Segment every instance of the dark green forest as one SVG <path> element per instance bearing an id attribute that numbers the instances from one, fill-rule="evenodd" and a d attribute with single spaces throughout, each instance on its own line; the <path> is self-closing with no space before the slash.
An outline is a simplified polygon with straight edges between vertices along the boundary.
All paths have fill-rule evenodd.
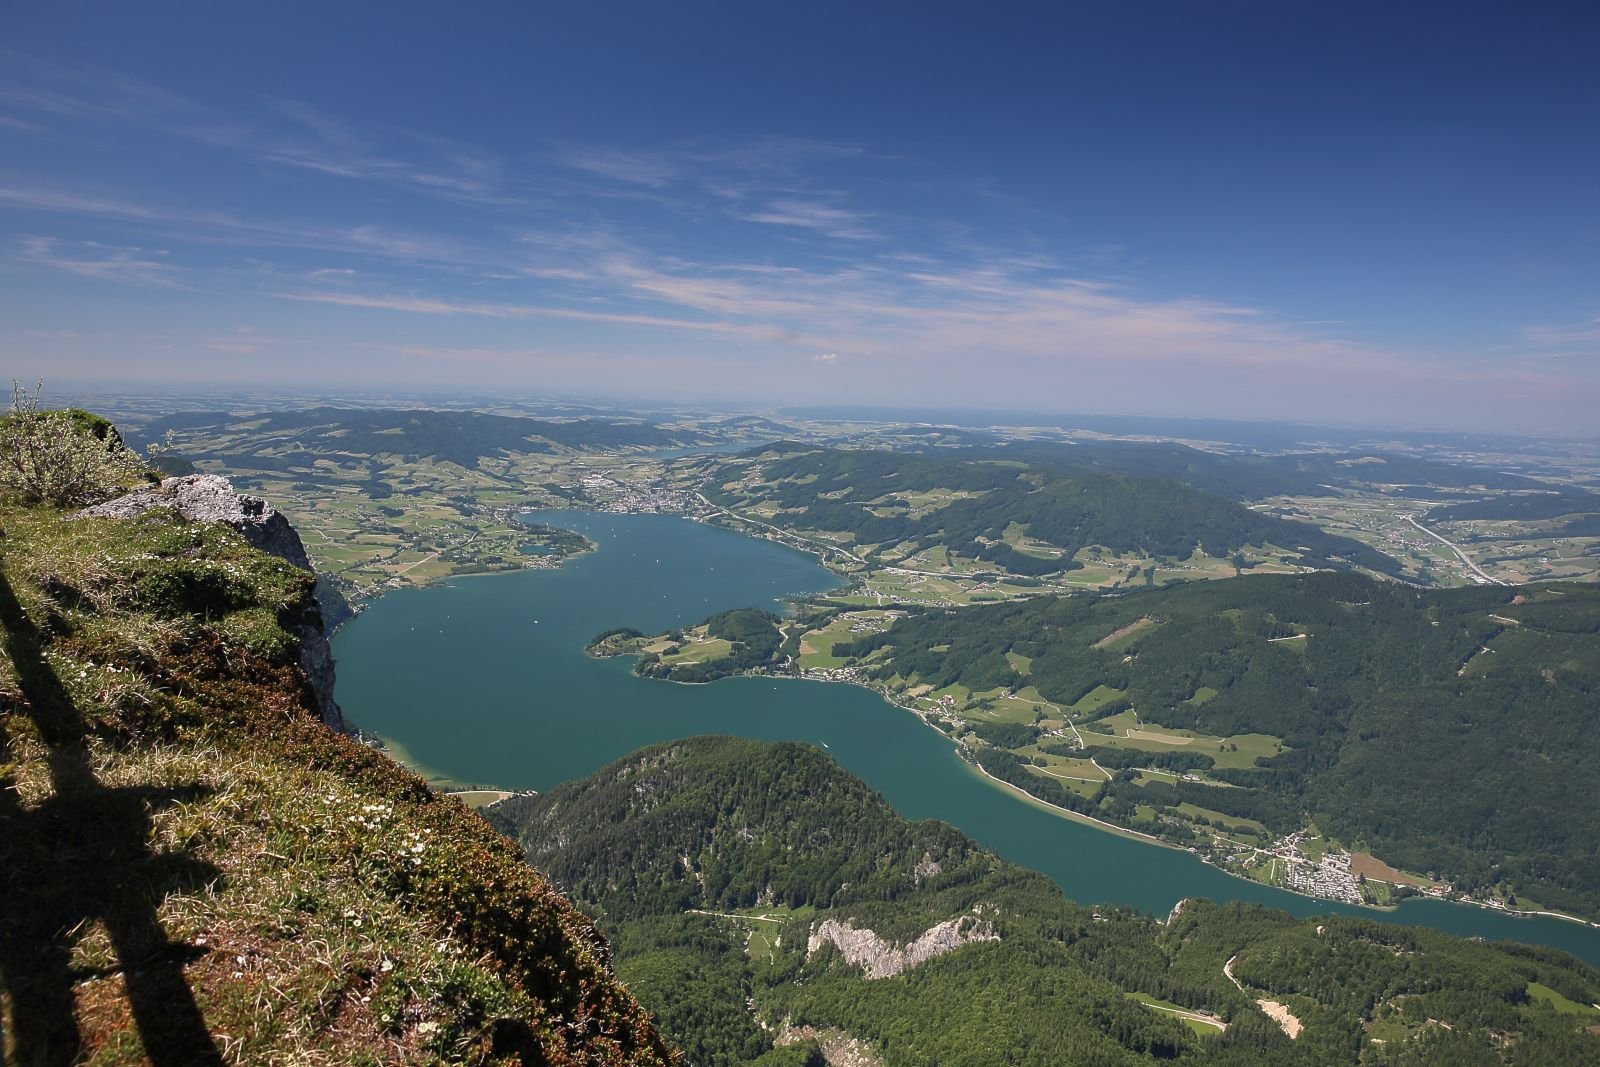
<path id="1" fill-rule="evenodd" d="M 1080 907 L 1043 876 L 1006 863 L 943 823 L 905 821 L 879 796 L 809 745 L 694 737 L 641 750 L 582 780 L 494 806 L 487 817 L 521 844 L 529 860 L 597 915 L 612 944 L 619 973 L 694 1064 L 814 1064 L 814 1048 L 771 1049 L 780 1025 L 839 1028 L 874 1045 L 888 1067 L 1172 1063 L 1318 1065 L 1356 1063 L 1457 1067 L 1463 1064 L 1572 1064 L 1598 1061 L 1600 1037 L 1583 1031 L 1590 1019 L 1549 1006 L 1550 991 L 1582 1006 L 1600 999 L 1600 973 L 1561 953 L 1515 945 L 1474 943 L 1431 931 L 1345 918 L 1302 920 L 1256 906 L 1187 901 L 1167 923 L 1121 909 Z M 901 946 L 938 923 L 962 916 L 981 917 L 998 939 L 968 944 L 881 980 L 868 980 L 829 943 L 807 946 L 816 921 L 831 917 Z M 1226 1024 L 1199 1036 L 1171 1014 L 1140 1005 L 1129 993 L 1143 994 Z M 1305 1027 L 1293 1041 L 1254 1004 L 1267 996 L 1287 1004 Z M 776 923 L 732 917 L 740 909 L 767 915 Z M 1247 994 L 1222 974 L 1228 961 Z"/>
<path id="2" fill-rule="evenodd" d="M 1576 490 L 1500 495 L 1484 499 L 1432 508 L 1426 513 L 1425 518 L 1435 521 L 1471 520 L 1499 520 L 1538 521 L 1578 514 L 1600 512 L 1600 495 Z"/>
<path id="3" fill-rule="evenodd" d="M 1032 466 L 1061 465 L 1142 477 L 1172 478 L 1194 489 L 1238 500 L 1258 500 L 1273 496 L 1330 496 L 1344 487 L 1380 485 L 1422 485 L 1446 488 L 1537 489 L 1548 484 L 1526 476 L 1487 468 L 1382 452 L 1292 452 L 1281 454 L 1209 452 L 1179 444 L 1086 440 L 1069 443 L 1023 442 L 971 452 L 975 458 L 1020 460 Z"/>
<path id="4" fill-rule="evenodd" d="M 1289 832 L 1313 820 L 1322 830 L 1405 869 L 1434 873 L 1468 891 L 1496 885 L 1549 906 L 1594 916 L 1600 909 L 1600 676 L 1600 588 L 1580 584 L 1421 590 L 1351 574 L 1326 572 L 1295 576 L 1267 575 L 1094 597 L 1043 597 L 1005 604 L 912 614 L 887 631 L 834 647 L 835 655 L 861 657 L 887 649 L 873 664 L 876 678 L 913 678 L 937 687 L 958 683 L 974 691 L 1034 685 L 1045 698 L 1065 706 L 1103 684 L 1124 691 L 1126 700 L 1078 720 L 1093 745 L 1092 720 L 1132 705 L 1144 721 L 1221 736 L 1259 732 L 1282 738 L 1284 750 L 1249 769 L 1208 771 L 1236 788 L 1189 783 L 1139 785 L 1121 776 L 1089 800 L 1029 774 L 1007 745 L 981 753 L 986 770 L 1063 805 L 1121 819 L 1138 803 L 1177 804 L 1187 800 Z M 1141 618 L 1151 622 L 1114 648 L 1095 648 L 1096 642 Z M 1005 659 L 1008 651 L 1032 660 L 1026 680 Z M 1216 692 L 1209 700 L 1192 700 L 1203 687 Z"/>
<path id="5" fill-rule="evenodd" d="M 742 497 L 714 487 L 706 494 L 726 507 L 770 500 L 784 510 L 773 520 L 795 529 L 848 532 L 858 544 L 888 547 L 908 542 L 920 549 L 939 545 L 1028 577 L 1080 567 L 1071 557 L 1081 549 L 1099 545 L 1110 551 L 1184 560 L 1198 548 L 1222 558 L 1246 546 L 1275 545 L 1295 554 L 1307 565 L 1338 568 L 1363 567 L 1385 573 L 1399 573 L 1396 561 L 1359 541 L 1328 533 L 1310 525 L 1261 514 L 1223 497 L 1197 491 L 1169 477 L 1141 477 L 1066 466 L 1055 461 L 1040 465 L 885 452 L 820 449 L 782 443 L 765 449 L 778 457 L 761 463 L 764 484 L 744 489 Z M 982 494 L 957 500 L 918 516 L 903 508 L 873 504 L 889 493 L 939 489 Z M 1059 553 L 1048 558 L 1023 553 L 999 542 L 1012 522 L 1024 525 L 1031 537 L 1055 547 Z M 712 486 L 739 480 L 752 453 L 744 453 L 738 463 L 721 463 L 708 470 Z"/>

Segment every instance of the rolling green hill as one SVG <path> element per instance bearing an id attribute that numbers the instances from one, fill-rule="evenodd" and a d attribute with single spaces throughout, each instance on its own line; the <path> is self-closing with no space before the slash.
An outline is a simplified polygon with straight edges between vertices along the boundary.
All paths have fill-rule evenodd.
<path id="1" fill-rule="evenodd" d="M 513 798 L 490 809 L 490 818 L 523 846 L 529 859 L 596 912 L 616 948 L 619 973 L 696 1064 L 818 1062 L 808 1045 L 862 1041 L 887 1067 L 1177 1063 L 1246 1065 L 1578 1063 L 1600 1057 L 1600 1038 L 1583 1032 L 1600 1014 L 1585 1007 L 1600 996 L 1600 974 L 1559 952 L 1461 941 L 1438 933 L 1340 917 L 1301 921 L 1259 907 L 1187 901 L 1169 921 L 1071 903 L 1049 879 L 1006 863 L 943 823 L 905 821 L 867 787 L 810 746 L 702 737 L 653 746 L 543 795 Z M 1265 1005 L 1287 1012 L 1297 1037 L 1265 1015 Z"/>
<path id="2" fill-rule="evenodd" d="M 1047 597 L 951 612 L 917 612 L 883 632 L 834 645 L 832 655 L 860 660 L 873 677 L 897 684 L 1004 693 L 1028 688 L 1052 708 L 1067 708 L 1088 749 L 1026 731 L 994 739 L 978 755 L 985 768 L 1056 803 L 1191 842 L 1199 832 L 1184 815 L 1246 820 L 1273 836 L 1314 824 L 1324 832 L 1407 870 L 1432 872 L 1466 892 L 1508 894 L 1587 915 L 1600 914 L 1600 808 L 1593 786 L 1600 772 L 1600 587 L 1575 584 L 1420 591 L 1354 574 L 1322 573 L 1291 576 L 1264 575 L 1099 597 Z M 1165 767 L 1189 777 L 1125 773 L 1077 793 L 1030 767 L 1054 755 L 1097 755 L 1110 767 Z M 1251 759 L 1237 748 L 1265 741 Z"/>
<path id="3" fill-rule="evenodd" d="M 1015 461 L 958 459 L 935 455 L 827 449 L 783 443 L 701 467 L 709 498 L 722 506 L 759 514 L 784 529 L 844 536 L 873 564 L 898 564 L 933 546 L 1003 572 L 1029 577 L 1081 568 L 1078 552 L 1096 547 L 1110 553 L 1184 560 L 1198 549 L 1213 557 L 1225 558 L 1248 546 L 1274 546 L 1279 555 L 1308 567 L 1363 568 L 1393 574 L 1399 569 L 1394 560 L 1359 542 L 1306 525 L 1255 512 L 1231 500 L 1194 490 L 1177 481 Z"/>

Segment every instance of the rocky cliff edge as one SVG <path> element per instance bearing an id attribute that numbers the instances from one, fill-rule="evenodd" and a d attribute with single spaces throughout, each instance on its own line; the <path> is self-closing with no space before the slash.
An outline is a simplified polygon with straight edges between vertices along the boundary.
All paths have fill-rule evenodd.
<path id="1" fill-rule="evenodd" d="M 129 519 L 154 509 L 168 509 L 188 522 L 221 523 L 240 533 L 252 547 L 284 560 L 305 571 L 314 572 L 300 536 L 286 517 L 268 504 L 263 498 L 238 492 L 226 478 L 212 474 L 165 478 L 159 485 L 144 487 L 79 512 L 81 517 Z M 320 603 L 286 623 L 300 644 L 300 662 L 315 695 L 318 713 L 323 722 L 337 729 L 343 729 L 342 713 L 334 698 L 334 664 Z"/>
<path id="2" fill-rule="evenodd" d="M 666 1065 L 676 1058 L 611 969 L 610 948 L 594 926 L 478 817 L 381 755 L 335 730 L 331 664 L 300 539 L 282 516 L 216 478 L 175 478 L 93 509 L 83 516 L 0 501 L 0 900 L 0 1064 L 437 1064 Z"/>

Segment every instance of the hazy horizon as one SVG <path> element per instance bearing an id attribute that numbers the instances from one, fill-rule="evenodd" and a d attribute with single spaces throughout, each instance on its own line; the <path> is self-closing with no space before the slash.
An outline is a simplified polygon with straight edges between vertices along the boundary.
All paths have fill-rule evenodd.
<path id="1" fill-rule="evenodd" d="M 423 391 L 615 396 L 617 402 L 963 408 L 1593 437 L 1600 408 L 1600 144 L 1588 135 L 1600 109 L 1600 11 L 1579 5 L 1357 4 L 1324 10 L 1138 3 L 1115 7 L 811 6 L 801 12 L 722 4 L 675 7 L 363 6 L 185 10 L 17 2 L 0 13 L 0 301 L 5 373 L 63 392 L 97 388 Z"/>

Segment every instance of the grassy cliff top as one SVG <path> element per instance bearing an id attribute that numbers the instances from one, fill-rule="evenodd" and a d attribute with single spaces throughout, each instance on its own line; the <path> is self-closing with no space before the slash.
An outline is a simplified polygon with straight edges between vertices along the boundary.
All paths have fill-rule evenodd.
<path id="1" fill-rule="evenodd" d="M 254 549 L 226 525 L 190 523 L 159 509 L 128 520 L 77 519 L 50 507 L 0 503 L 0 952 L 0 1062 L 22 1064 L 425 1063 L 658 1064 L 673 1056 L 611 970 L 609 947 L 593 926 L 478 817 L 377 753 L 318 723 L 291 629 L 317 613 L 311 574 Z"/>

